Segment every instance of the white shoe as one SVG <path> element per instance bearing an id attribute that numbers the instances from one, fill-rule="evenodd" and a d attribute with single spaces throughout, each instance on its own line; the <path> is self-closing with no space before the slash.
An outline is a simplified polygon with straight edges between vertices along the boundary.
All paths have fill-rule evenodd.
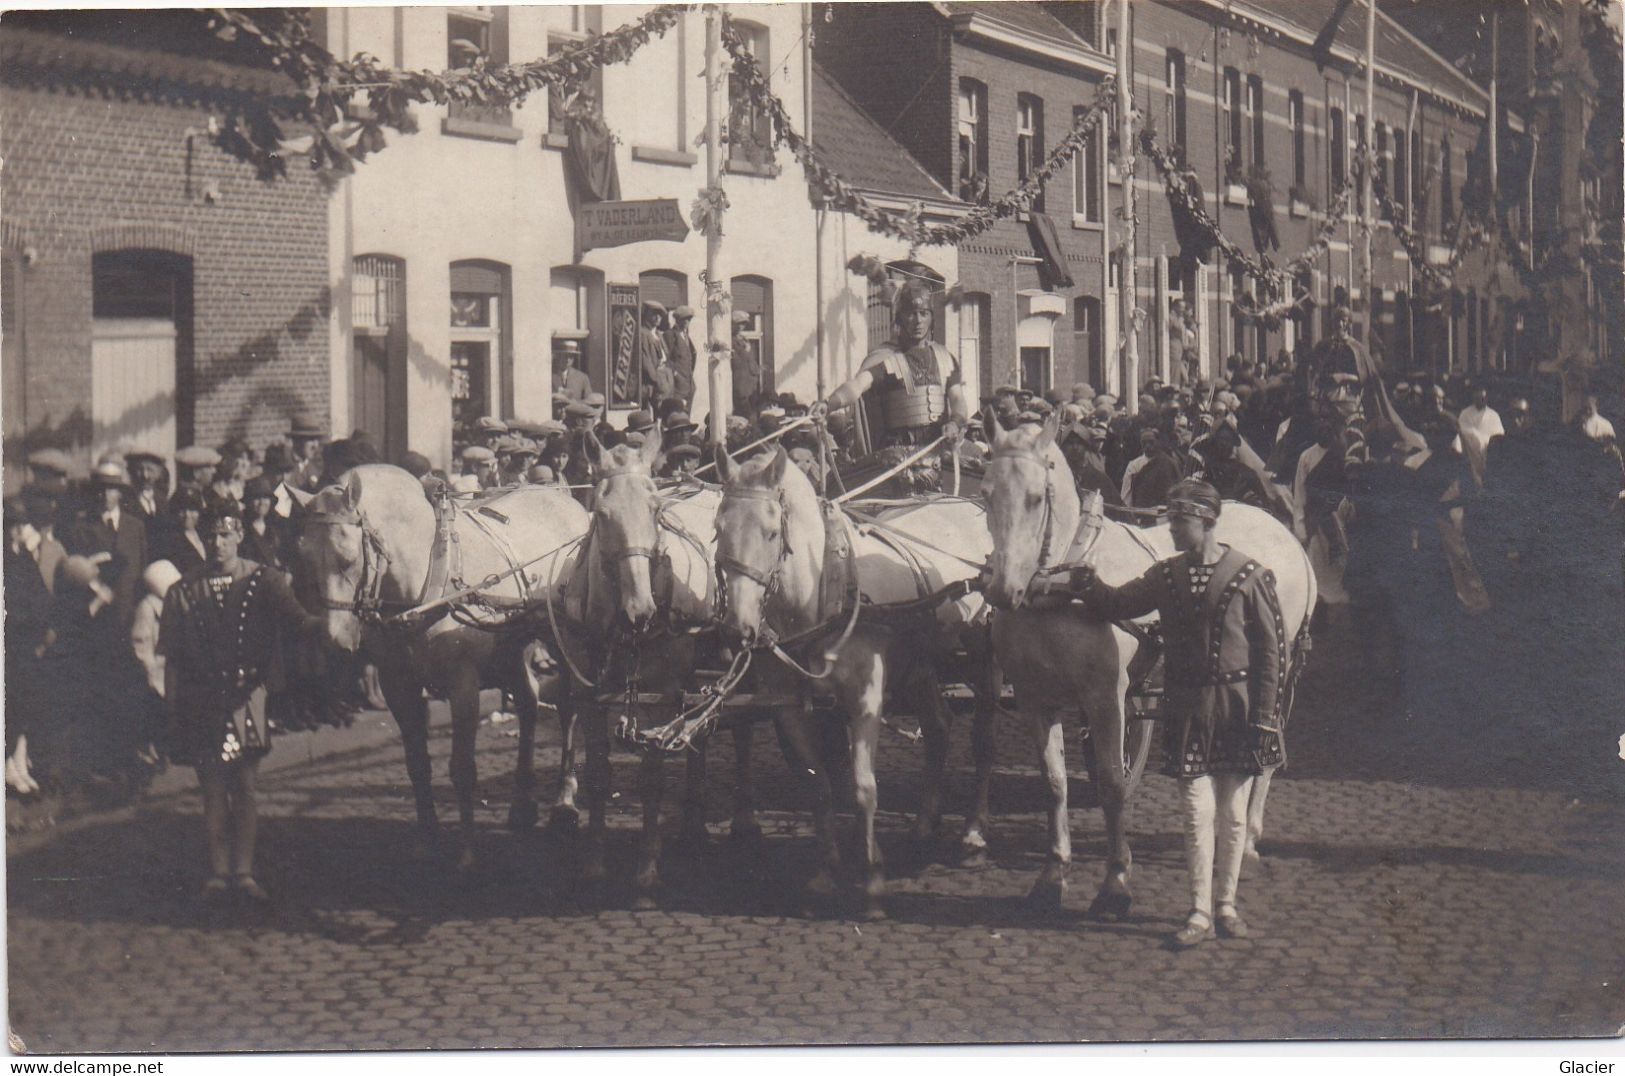
<path id="1" fill-rule="evenodd" d="M 516 715 L 510 712 L 498 710 L 493 712 L 490 716 L 489 720 L 494 725 L 500 725 L 510 723 L 518 719 Z"/>

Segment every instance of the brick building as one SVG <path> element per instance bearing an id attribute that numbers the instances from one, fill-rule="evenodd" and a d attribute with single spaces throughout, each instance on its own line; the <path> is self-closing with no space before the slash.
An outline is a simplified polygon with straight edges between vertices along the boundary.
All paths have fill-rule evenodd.
<path id="1" fill-rule="evenodd" d="M 1374 117 L 1364 119 L 1364 16 L 1350 8 L 1318 44 L 1339 8 L 1337 0 L 1143 0 L 1132 5 L 1130 71 L 1136 108 L 1164 146 L 1175 149 L 1195 172 L 1220 228 L 1251 253 L 1263 249 L 1279 265 L 1310 245 L 1363 137 L 1372 139 L 1386 179 L 1403 205 L 1420 204 L 1426 258 L 1447 262 L 1460 233 L 1462 191 L 1488 110 L 1488 93 L 1386 16 L 1380 17 Z M 1074 111 L 1094 100 L 1100 79 L 1116 68 L 1117 9 L 1103 26 L 1101 3 L 835 5 L 834 24 L 819 32 L 819 59 L 937 178 L 965 197 L 1008 189 L 1069 129 Z M 1042 207 L 1054 223 L 1073 288 L 1053 287 L 1025 221 L 1006 221 L 961 248 L 961 283 L 988 311 L 983 384 L 1008 380 L 1046 386 L 1076 379 L 1119 390 L 1116 270 L 1107 264 L 1122 195 L 1119 177 L 1103 151 L 1116 129 L 1049 184 Z M 1174 377 L 1186 348 L 1196 350 L 1203 373 L 1220 372 L 1231 353 L 1266 359 L 1319 336 L 1323 319 L 1305 312 L 1275 330 L 1243 313 L 1257 284 L 1181 248 L 1160 176 L 1141 154 L 1137 182 L 1136 280 L 1139 306 L 1147 316 L 1139 338 L 1140 374 Z M 1505 362 L 1500 342 L 1520 287 L 1497 263 L 1495 246 L 1467 254 L 1445 296 L 1428 293 L 1386 221 L 1374 231 L 1371 309 L 1378 351 L 1401 368 L 1473 369 Z M 1339 299 L 1365 307 L 1359 230 L 1353 213 L 1300 280 L 1324 311 Z M 1271 206 L 1254 205 L 1246 187 L 1259 165 L 1268 170 Z M 1252 235 L 1255 217 L 1274 222 L 1275 241 Z"/>
<path id="2" fill-rule="evenodd" d="M 1414 207 L 1427 261 L 1443 265 L 1458 241 L 1470 156 L 1483 135 L 1489 94 L 1391 20 L 1378 14 L 1374 116 L 1365 117 L 1364 12 L 1351 7 L 1339 14 L 1338 0 L 1215 2 L 1143 3 L 1133 5 L 1133 87 L 1136 103 L 1164 146 L 1175 149 L 1196 173 L 1220 228 L 1250 253 L 1266 253 L 1276 265 L 1291 260 L 1311 244 L 1342 182 L 1353 180 L 1356 147 L 1369 141 L 1378 159 L 1377 170 L 1401 207 Z M 1256 285 L 1226 266 L 1195 263 L 1177 241 L 1170 203 L 1150 162 L 1142 158 L 1137 188 L 1142 226 L 1137 234 L 1142 304 L 1151 314 L 1140 349 L 1143 363 L 1167 377 L 1181 350 L 1175 302 L 1182 299 L 1194 316 L 1204 372 L 1216 373 L 1232 353 L 1262 360 L 1320 337 L 1331 305 L 1346 299 L 1372 319 L 1374 348 L 1394 369 L 1463 370 L 1500 365 L 1505 354 L 1497 347 L 1519 285 L 1498 269 L 1496 245 L 1467 253 L 1455 272 L 1452 292 L 1432 294 L 1387 220 L 1374 210 L 1371 296 L 1365 296 L 1359 200 L 1333 235 L 1329 251 L 1315 259 L 1299 281 L 1320 307 L 1319 317 L 1304 310 L 1275 330 L 1239 311 L 1236 297 L 1252 293 Z M 1262 166 L 1273 205 L 1266 214 L 1248 193 Z M 1277 246 L 1254 222 L 1272 218 Z"/>
<path id="3" fill-rule="evenodd" d="M 17 479 L 24 448 L 62 446 L 86 460 L 111 445 L 148 447 L 167 454 L 188 443 L 216 444 L 233 435 L 259 445 L 281 436 L 293 414 L 329 415 L 329 287 L 326 195 L 315 179 L 296 168 L 287 180 L 266 182 L 210 144 L 210 122 L 248 95 L 280 95 L 291 86 L 274 72 L 246 67 L 190 12 L 9 12 L 0 26 L 0 148 L 4 204 L 4 430 L 9 478 Z"/>
<path id="4" fill-rule="evenodd" d="M 1100 81 L 1113 67 L 1105 52 L 1047 10 L 1053 6 L 1069 21 L 1083 16 L 1082 6 L 1017 3 L 831 4 L 832 20 L 818 29 L 817 55 L 830 74 L 946 188 L 968 203 L 1016 187 L 1072 128 L 1074 115 L 1094 101 Z M 1109 324 L 1104 304 L 1108 242 L 1104 139 L 1097 139 L 1049 184 L 1030 214 L 1001 222 L 959 248 L 960 336 L 975 342 L 977 354 L 960 356 L 974 370 L 983 393 L 1001 382 L 1018 382 L 1040 390 L 1086 380 L 1102 384 Z M 1048 249 L 1034 234 L 1045 215 L 1053 226 L 1054 246 Z"/>
<path id="5" fill-rule="evenodd" d="M 1570 415 L 1588 388 L 1595 392 L 1617 387 L 1625 377 L 1625 309 L 1618 270 L 1607 263 L 1619 257 L 1625 169 L 1621 141 L 1622 77 L 1617 8 L 1576 0 L 1539 0 L 1526 4 L 1491 7 L 1468 0 L 1437 0 L 1425 5 L 1389 4 L 1390 13 L 1424 40 L 1458 57 L 1462 69 L 1486 85 L 1495 79 L 1501 112 L 1497 209 L 1526 248 L 1521 254 L 1529 268 L 1553 266 L 1556 272 L 1532 271 L 1530 300 L 1519 310 L 1521 329 L 1508 344 L 1511 367 L 1561 376 Z M 1527 131 L 1513 130 L 1518 116 L 1527 121 Z M 1613 256 L 1598 262 L 1591 256 L 1605 251 Z"/>

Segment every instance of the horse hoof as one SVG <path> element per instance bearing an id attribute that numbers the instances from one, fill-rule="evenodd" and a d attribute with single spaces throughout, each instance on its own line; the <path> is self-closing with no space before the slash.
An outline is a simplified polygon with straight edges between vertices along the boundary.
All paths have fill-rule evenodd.
<path id="1" fill-rule="evenodd" d="M 520 833 L 532 828 L 537 824 L 539 817 L 538 807 L 534 801 L 528 800 L 519 800 L 511 803 L 507 821 L 507 827 L 511 832 Z"/>
<path id="2" fill-rule="evenodd" d="M 651 911 L 658 910 L 659 904 L 655 895 L 649 891 L 640 891 L 632 898 L 631 909 L 635 911 Z"/>
<path id="3" fill-rule="evenodd" d="M 457 859 L 456 868 L 459 873 L 469 873 L 477 866 L 477 857 L 472 848 L 464 848 Z"/>
<path id="4" fill-rule="evenodd" d="M 578 809 L 570 805 L 557 804 L 549 810 L 548 828 L 554 830 L 574 830 L 578 828 L 580 823 L 580 815 Z"/>
<path id="5" fill-rule="evenodd" d="M 1125 918 L 1130 910 L 1132 898 L 1129 894 L 1100 892 L 1093 900 L 1088 910 L 1088 916 L 1093 919 L 1118 920 Z"/>
<path id="6" fill-rule="evenodd" d="M 864 921 L 871 922 L 883 921 L 889 918 L 886 910 L 878 897 L 872 896 L 866 896 L 861 911 L 861 917 Z"/>
<path id="7" fill-rule="evenodd" d="M 827 900 L 835 896 L 837 892 L 837 886 L 828 872 L 820 871 L 806 883 L 805 892 L 809 897 L 819 900 Z"/>
<path id="8" fill-rule="evenodd" d="M 1026 900 L 1029 907 L 1039 912 L 1059 912 L 1062 908 L 1066 885 L 1063 880 L 1039 879 L 1028 892 Z"/>

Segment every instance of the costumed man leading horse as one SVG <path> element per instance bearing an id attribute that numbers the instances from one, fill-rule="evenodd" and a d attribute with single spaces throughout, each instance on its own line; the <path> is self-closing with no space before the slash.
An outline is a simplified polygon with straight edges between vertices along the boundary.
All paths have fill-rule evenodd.
<path id="1" fill-rule="evenodd" d="M 943 436 L 947 451 L 954 451 L 970 413 L 958 358 L 931 338 L 934 305 L 929 287 L 912 282 L 899 289 L 894 304 L 894 339 L 867 355 L 857 374 L 811 408 L 815 417 L 868 400 L 873 460 L 884 468 L 896 466 L 918 450 Z M 943 457 L 929 453 L 898 477 L 897 484 L 909 493 L 938 488 Z"/>

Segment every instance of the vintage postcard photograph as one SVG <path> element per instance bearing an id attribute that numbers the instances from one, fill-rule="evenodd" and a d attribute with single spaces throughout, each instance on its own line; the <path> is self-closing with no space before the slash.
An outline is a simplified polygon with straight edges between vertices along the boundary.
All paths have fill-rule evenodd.
<path id="1" fill-rule="evenodd" d="M 1358 1043 L 1547 1040 L 1575 1074 L 1618 1072 L 1625 1007 L 1625 145 L 1621 0 L 908 0 L 878 3 L 8 9 L 0 12 L 7 1032 L 10 1055 L 113 1058 L 626 1047 Z"/>

